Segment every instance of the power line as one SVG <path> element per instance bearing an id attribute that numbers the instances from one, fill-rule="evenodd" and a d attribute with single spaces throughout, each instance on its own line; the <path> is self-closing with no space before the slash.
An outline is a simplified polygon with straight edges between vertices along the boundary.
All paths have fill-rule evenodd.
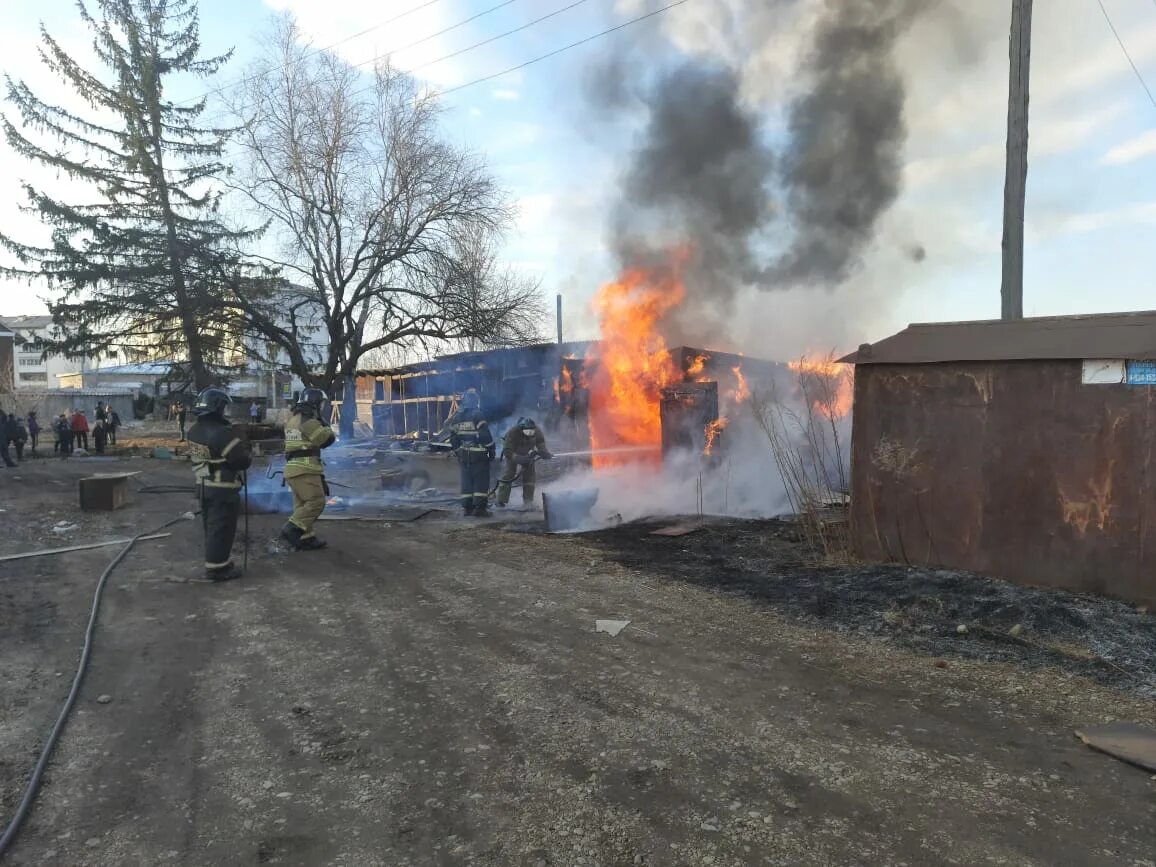
<path id="1" fill-rule="evenodd" d="M 430 7 L 443 0 L 426 0 L 426 2 L 325 46 L 307 52 L 301 59 L 303 60 L 333 49 L 377 30 L 412 14 Z M 213 95 L 221 95 L 225 90 L 230 90 L 287 68 L 288 64 L 282 65 L 252 76 L 243 76 L 225 83 L 195 98 L 179 101 L 178 105 L 190 104 Z M 491 9 L 467 19 L 463 24 L 494 10 Z M 494 9 L 516 0 L 509 0 Z"/>
<path id="2" fill-rule="evenodd" d="M 403 52 L 452 31 L 479 18 L 511 4 L 517 0 L 506 0 L 498 4 L 437 32 L 385 53 L 373 57 L 368 60 L 353 65 L 353 68 L 360 68 L 395 54 Z M 450 55 L 423 65 L 428 65 L 468 51 L 516 31 L 509 31 L 509 33 L 503 34 Z M 552 13 L 536 21 L 543 20 L 557 13 Z M 538 22 L 535 21 L 525 26 L 526 27 Z M 586 2 L 586 0 L 579 0 L 579 2 Z"/>
<path id="3" fill-rule="evenodd" d="M 492 80 L 522 69 L 580 46 L 660 14 L 689 2 L 689 0 L 677 0 L 669 4 L 605 30 L 501 71 L 446 89 L 437 92 L 433 95 L 439 97 L 482 83 Z"/>
<path id="4" fill-rule="evenodd" d="M 588 2 L 588 0 L 575 0 L 570 4 L 517 27 L 507 31 L 412 68 L 410 72 L 427 67 L 464 54 L 522 31 Z M 395 52 L 390 52 L 356 65 L 358 68 L 380 60 L 390 55 L 407 49 L 418 43 L 414 43 Z"/>
<path id="5" fill-rule="evenodd" d="M 1105 6 L 1102 0 L 1096 0 L 1109 26 L 1128 62 L 1148 97 L 1154 108 L 1156 108 L 1156 98 L 1146 82 L 1142 74 L 1130 55 Z M 1156 4 L 1156 0 L 1152 1 Z"/>

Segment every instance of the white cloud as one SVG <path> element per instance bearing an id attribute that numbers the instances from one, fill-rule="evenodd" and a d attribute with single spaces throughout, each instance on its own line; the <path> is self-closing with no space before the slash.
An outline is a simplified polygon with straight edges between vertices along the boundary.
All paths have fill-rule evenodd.
<path id="1" fill-rule="evenodd" d="M 1108 123 L 1124 114 L 1127 106 L 1123 103 L 1118 103 L 1074 117 L 1040 122 L 1029 129 L 1029 160 L 1036 157 L 1060 155 L 1074 151 L 1085 145 Z M 952 182 L 965 173 L 997 167 L 1005 160 L 1006 146 L 1002 131 L 996 131 L 1000 138 L 961 152 L 913 160 L 905 168 L 905 182 L 912 187 L 938 181 Z"/>
<path id="2" fill-rule="evenodd" d="M 475 106 L 469 108 L 468 112 L 470 116 L 475 118 L 480 117 L 484 114 L 481 109 Z"/>
<path id="3" fill-rule="evenodd" d="M 1123 142 L 1109 150 L 1099 162 L 1103 165 L 1124 165 L 1151 156 L 1156 156 L 1156 128 Z"/>
<path id="4" fill-rule="evenodd" d="M 520 95 L 518 91 L 513 89 L 496 89 L 491 93 L 494 99 L 506 101 L 515 101 L 519 99 Z"/>
<path id="5" fill-rule="evenodd" d="M 1086 234 L 1107 229 L 1116 230 L 1127 227 L 1156 225 L 1156 201 L 1125 204 L 1115 208 L 1084 212 L 1056 210 L 1027 216 L 1027 227 L 1029 240 L 1036 242 L 1060 236 Z"/>

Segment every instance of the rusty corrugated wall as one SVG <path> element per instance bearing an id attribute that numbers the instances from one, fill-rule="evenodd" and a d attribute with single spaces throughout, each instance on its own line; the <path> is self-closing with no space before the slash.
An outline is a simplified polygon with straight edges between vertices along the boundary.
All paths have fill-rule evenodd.
<path id="1" fill-rule="evenodd" d="M 856 371 L 852 459 L 851 535 L 856 553 L 865 559 L 962 569 L 1024 583 L 1100 593 L 1146 604 L 1156 604 L 1156 490 L 1152 476 L 1154 411 L 1151 387 L 1081 384 L 1081 360 L 858 365 Z"/>

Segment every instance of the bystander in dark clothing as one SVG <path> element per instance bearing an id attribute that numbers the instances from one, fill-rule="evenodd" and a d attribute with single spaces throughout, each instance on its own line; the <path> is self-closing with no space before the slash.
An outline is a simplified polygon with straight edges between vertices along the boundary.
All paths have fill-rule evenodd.
<path id="1" fill-rule="evenodd" d="M 186 439 L 186 413 L 187 411 L 185 406 L 182 402 L 178 407 L 177 412 L 177 417 L 180 433 L 180 440 L 183 441 Z"/>
<path id="2" fill-rule="evenodd" d="M 71 455 L 73 448 L 73 435 L 70 422 L 68 417 L 65 413 L 61 413 L 55 423 L 54 427 L 57 437 L 57 447 L 62 458 Z"/>
<path id="3" fill-rule="evenodd" d="M 8 450 L 8 445 L 11 439 L 11 436 L 7 419 L 9 417 L 0 411 L 0 459 L 6 467 L 12 467 L 16 466 L 11 457 Z"/>
<path id="4" fill-rule="evenodd" d="M 108 434 L 107 429 L 103 421 L 98 420 L 93 429 L 93 434 L 95 450 L 97 454 L 104 454 L 108 438 Z"/>
<path id="5" fill-rule="evenodd" d="M 109 414 L 108 434 L 109 438 L 109 444 L 115 446 L 117 443 L 117 433 L 118 429 L 121 425 L 121 420 L 118 413 L 112 409 Z"/>
<path id="6" fill-rule="evenodd" d="M 27 417 L 27 430 L 28 430 L 32 454 L 36 455 L 41 428 L 35 411 L 30 411 Z"/>
<path id="7" fill-rule="evenodd" d="M 9 414 L 7 418 L 9 440 L 15 451 L 17 461 L 22 461 L 25 446 L 28 438 L 28 434 L 24 424 L 23 419 L 19 419 L 13 414 Z"/>
<path id="8" fill-rule="evenodd" d="M 95 421 L 108 422 L 108 407 L 101 401 L 96 405 Z"/>

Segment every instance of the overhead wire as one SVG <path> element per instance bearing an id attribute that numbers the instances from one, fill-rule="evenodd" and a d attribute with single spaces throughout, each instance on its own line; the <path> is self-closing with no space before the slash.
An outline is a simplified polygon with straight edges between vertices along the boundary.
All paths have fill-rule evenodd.
<path id="1" fill-rule="evenodd" d="M 429 96 L 440 97 L 505 76 L 599 39 L 685 4 L 690 0 L 676 0 L 668 4 L 548 52 L 494 73 L 488 74 L 457 85 L 432 92 Z M 417 66 L 410 71 L 416 71 L 462 55 L 528 29 L 583 4 L 589 0 L 574 0 L 569 4 L 514 28 Z M 506 0 L 433 34 L 398 48 L 353 65 L 360 68 L 430 40 L 510 4 L 516 0 Z M 187 102 L 192 102 L 277 72 L 283 65 L 246 78 L 232 85 L 225 85 Z M 354 38 L 360 33 L 337 42 L 333 47 Z M 371 92 L 373 88 L 366 88 L 356 93 L 363 94 Z M 328 49 L 324 48 L 304 56 L 308 57 Z"/>
<path id="2" fill-rule="evenodd" d="M 301 59 L 307 59 L 321 53 L 328 51 L 368 34 L 417 12 L 437 4 L 443 0 L 427 0 L 427 2 L 386 19 L 376 24 L 327 45 L 306 52 Z M 275 68 L 263 71 L 259 74 L 239 77 L 207 91 L 196 97 L 178 101 L 176 105 L 185 105 L 197 102 L 210 96 L 223 94 L 226 90 L 230 90 L 287 68 L 288 64 L 283 64 Z M 463 24 L 492 10 L 493 9 L 477 14 Z M 501 5 L 505 5 L 516 0 L 509 0 Z"/>
<path id="3" fill-rule="evenodd" d="M 1106 7 L 1103 0 L 1096 0 L 1103 15 L 1119 46 L 1154 108 L 1156 108 L 1156 98 L 1145 80 L 1143 75 L 1129 52 Z"/>
<path id="4" fill-rule="evenodd" d="M 592 35 L 498 72 L 449 88 L 438 91 L 433 95 L 440 97 L 488 81 L 495 79 L 527 67 L 603 37 L 687 3 L 690 0 L 676 0 L 669 4 Z"/>
<path id="5" fill-rule="evenodd" d="M 475 20 L 511 4 L 517 0 L 505 0 L 500 3 L 459 22 L 427 36 L 402 46 L 353 65 L 353 68 L 361 68 L 395 54 L 403 52 L 450 32 Z M 514 30 L 461 50 L 452 55 L 429 62 L 423 65 L 431 65 L 458 54 L 465 53 L 487 43 L 499 39 L 518 30 Z M 559 13 L 555 12 L 517 29 L 523 29 Z M 575 5 L 587 0 L 579 0 Z"/>
<path id="6" fill-rule="evenodd" d="M 459 56 L 525 30 L 540 23 L 570 10 L 589 1 L 587 0 L 575 0 L 568 5 L 555 10 L 517 27 L 481 41 L 438 58 L 413 67 L 410 72 L 425 68 Z M 390 52 L 356 65 L 357 68 L 376 62 L 396 52 Z M 407 46 L 400 51 L 413 46 Z"/>

